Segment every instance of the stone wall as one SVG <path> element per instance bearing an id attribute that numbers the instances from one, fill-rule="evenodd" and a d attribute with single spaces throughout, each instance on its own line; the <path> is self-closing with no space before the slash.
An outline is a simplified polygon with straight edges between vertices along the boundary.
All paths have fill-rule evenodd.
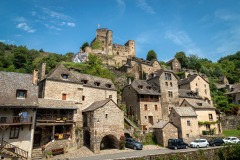
<path id="1" fill-rule="evenodd" d="M 221 117 L 221 122 L 223 130 L 232 130 L 237 129 L 240 125 L 240 116 L 233 115 L 231 116 L 225 116 Z"/>

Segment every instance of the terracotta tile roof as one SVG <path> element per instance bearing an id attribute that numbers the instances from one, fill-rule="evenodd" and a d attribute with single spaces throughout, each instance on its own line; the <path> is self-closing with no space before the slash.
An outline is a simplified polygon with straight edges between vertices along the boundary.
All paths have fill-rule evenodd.
<path id="1" fill-rule="evenodd" d="M 190 90 L 183 89 L 179 89 L 179 98 L 190 98 L 201 99 L 203 98 L 199 96 L 198 93 Z"/>
<path id="2" fill-rule="evenodd" d="M 19 73 L 11 72 L 0 72 L 0 106 L 19 107 L 35 107 L 37 106 L 38 96 L 38 86 L 34 85 L 32 82 L 32 75 L 28 74 Z M 17 90 L 25 90 L 27 94 L 27 97 L 25 98 L 17 98 L 16 96 Z"/>
<path id="3" fill-rule="evenodd" d="M 215 107 L 211 106 L 212 105 L 208 103 L 203 100 L 197 99 L 193 99 L 187 98 L 185 99 L 184 99 L 182 103 L 185 101 L 187 101 L 193 108 L 204 109 L 217 109 Z"/>
<path id="4" fill-rule="evenodd" d="M 53 109 L 78 109 L 76 102 L 72 101 L 59 100 L 45 99 L 39 98 L 38 101 L 39 104 L 38 108 Z"/>
<path id="5" fill-rule="evenodd" d="M 93 111 L 97 109 L 102 107 L 110 101 L 112 101 L 114 103 L 111 99 L 107 99 L 103 100 L 94 102 L 88 107 L 81 112 L 86 112 Z"/>
<path id="6" fill-rule="evenodd" d="M 99 77 L 85 74 L 74 71 L 70 71 L 78 80 L 79 82 L 83 83 L 84 86 L 92 87 L 97 88 L 112 90 L 116 90 L 116 88 L 112 81 L 109 79 Z M 84 81 L 88 82 L 85 85 Z"/>
<path id="7" fill-rule="evenodd" d="M 81 83 L 62 63 L 61 65 L 60 65 L 54 69 L 48 74 L 46 75 L 46 79 L 60 81 L 66 82 Z M 63 75 L 67 75 L 67 78 L 63 78 Z"/>
<path id="8" fill-rule="evenodd" d="M 192 107 L 173 107 L 173 110 L 175 110 L 177 114 L 181 117 L 194 117 L 192 116 L 196 117 L 197 115 L 193 109 Z"/>
<path id="9" fill-rule="evenodd" d="M 160 129 L 165 127 L 169 122 L 170 121 L 160 121 L 156 123 L 151 127 L 154 128 L 160 128 Z"/>
<path id="10" fill-rule="evenodd" d="M 150 84 L 148 84 L 146 80 L 134 80 L 131 84 L 131 85 L 138 94 L 151 95 L 161 95 L 160 93 L 154 90 Z"/>

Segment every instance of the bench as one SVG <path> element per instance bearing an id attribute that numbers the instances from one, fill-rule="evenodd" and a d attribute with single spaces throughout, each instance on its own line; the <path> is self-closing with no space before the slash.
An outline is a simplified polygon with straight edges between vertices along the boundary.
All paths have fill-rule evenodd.
<path id="1" fill-rule="evenodd" d="M 52 153 L 53 157 L 55 155 L 61 154 L 64 154 L 64 148 L 58 148 L 56 149 L 52 149 Z"/>

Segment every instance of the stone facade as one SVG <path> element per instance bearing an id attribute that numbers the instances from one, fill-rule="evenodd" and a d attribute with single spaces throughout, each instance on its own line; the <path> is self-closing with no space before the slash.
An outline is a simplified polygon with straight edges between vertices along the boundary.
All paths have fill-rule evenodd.
<path id="1" fill-rule="evenodd" d="M 153 89 L 146 81 L 142 80 L 136 80 L 131 83 L 131 84 L 124 87 L 122 94 L 123 101 L 126 103 L 127 113 L 128 117 L 137 123 L 139 127 L 143 130 L 147 130 L 160 120 L 162 119 L 162 109 L 160 101 L 160 94 L 157 92 L 153 90 Z"/>
<path id="2" fill-rule="evenodd" d="M 161 121 L 157 123 L 153 126 L 153 133 L 156 139 L 158 144 L 162 145 L 163 147 L 167 147 L 168 145 L 168 140 L 171 139 L 177 139 L 178 137 L 178 129 L 173 124 L 168 121 Z"/>
<path id="3" fill-rule="evenodd" d="M 165 63 L 169 66 L 170 66 L 170 69 L 174 71 L 172 72 L 180 72 L 181 70 L 181 65 L 179 61 L 175 58 Z"/>
<path id="4" fill-rule="evenodd" d="M 164 120 L 168 120 L 168 115 L 169 115 L 172 108 L 179 105 L 179 101 L 178 94 L 179 96 L 178 89 L 178 79 L 177 77 L 172 71 L 168 70 L 164 70 L 162 69 L 157 72 L 152 74 L 147 81 L 148 83 L 152 85 L 154 89 L 161 93 L 161 102 L 163 118 Z"/>
<path id="5" fill-rule="evenodd" d="M 238 104 L 240 104 L 240 83 L 236 84 L 232 85 L 232 86 L 228 92 L 225 94 L 228 96 L 232 96 L 233 98 L 233 103 Z"/>
<path id="6" fill-rule="evenodd" d="M 185 142 L 189 143 L 194 140 L 194 139 L 199 138 L 199 132 L 197 115 L 191 107 L 173 107 L 173 108 L 169 116 L 170 122 L 172 122 L 178 129 L 178 134 L 179 138 L 182 138 Z"/>
<path id="7" fill-rule="evenodd" d="M 121 136 L 124 135 L 124 116 L 123 112 L 117 105 L 113 100 L 109 99 L 101 101 L 98 101 L 94 103 L 87 108 L 83 110 L 83 119 L 84 135 L 84 139 L 85 145 L 89 145 L 90 149 L 95 153 L 99 153 L 101 149 L 110 148 L 119 148 L 119 141 Z"/>

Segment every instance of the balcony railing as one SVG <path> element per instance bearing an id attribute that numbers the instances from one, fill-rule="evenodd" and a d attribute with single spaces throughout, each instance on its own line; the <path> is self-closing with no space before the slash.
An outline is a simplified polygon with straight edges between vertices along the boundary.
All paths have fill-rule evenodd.
<path id="1" fill-rule="evenodd" d="M 73 120 L 73 115 L 67 114 L 41 114 L 37 115 L 37 120 L 38 122 L 42 121 L 44 122 L 49 121 L 58 122 L 56 121 L 63 122 L 61 121 L 68 122 L 72 122 Z"/>
<path id="2" fill-rule="evenodd" d="M 32 122 L 32 116 L 0 116 L 0 122 L 1 126 L 3 124 L 10 125 L 12 125 L 17 124 L 15 125 L 24 124 L 31 124 Z"/>

